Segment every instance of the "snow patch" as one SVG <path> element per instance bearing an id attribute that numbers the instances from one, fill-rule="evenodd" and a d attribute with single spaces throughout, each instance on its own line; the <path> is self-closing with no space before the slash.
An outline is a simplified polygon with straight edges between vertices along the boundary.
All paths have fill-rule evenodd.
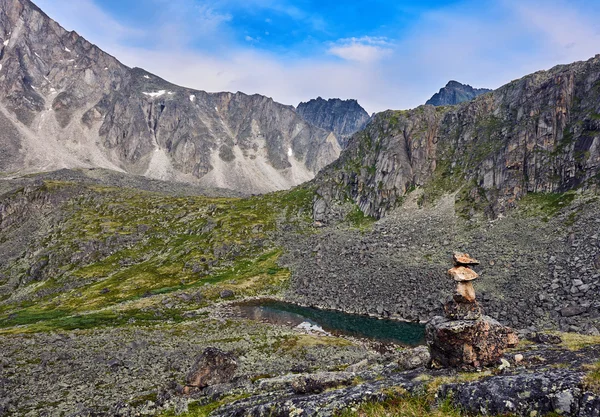
<path id="1" fill-rule="evenodd" d="M 34 52 L 34 53 L 36 57 L 40 58 L 39 54 L 36 52 Z"/>
<path id="2" fill-rule="evenodd" d="M 215 110 L 218 112 L 220 110 L 216 107 L 215 106 Z"/>
<path id="3" fill-rule="evenodd" d="M 10 40 L 8 39 L 4 41 L 3 44 L 4 46 L 8 46 Z"/>
<path id="4" fill-rule="evenodd" d="M 144 75 L 145 80 L 146 79 L 150 79 L 151 78 L 147 75 Z"/>
<path id="5" fill-rule="evenodd" d="M 105 66 L 104 70 L 108 70 L 110 68 L 106 67 Z"/>
<path id="6" fill-rule="evenodd" d="M 288 149 L 288 157 L 293 157 L 293 151 L 291 147 L 289 148 Z"/>
<path id="7" fill-rule="evenodd" d="M 306 331 L 310 333 L 317 333 L 326 335 L 330 334 L 323 329 L 323 328 L 315 324 L 308 322 L 303 322 L 297 326 L 296 325 L 296 329 L 302 330 Z"/>
<path id="8" fill-rule="evenodd" d="M 160 90 L 156 92 L 143 92 L 144 95 L 148 96 L 153 98 L 160 97 L 166 94 L 168 92 L 165 90 Z"/>
<path id="9" fill-rule="evenodd" d="M 195 102 L 196 98 L 196 96 L 194 95 L 190 95 L 190 96 L 189 98 L 192 103 Z"/>
<path id="10" fill-rule="evenodd" d="M 65 51 L 70 53 L 72 51 L 66 47 L 64 49 Z"/>
<path id="11" fill-rule="evenodd" d="M 2 64 L 0 64 L 0 70 L 2 70 Z"/>

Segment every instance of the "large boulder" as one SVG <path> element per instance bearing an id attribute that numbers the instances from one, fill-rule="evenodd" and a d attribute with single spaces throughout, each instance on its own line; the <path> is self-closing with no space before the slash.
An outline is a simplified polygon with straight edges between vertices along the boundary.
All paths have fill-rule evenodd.
<path id="1" fill-rule="evenodd" d="M 230 382 L 233 378 L 238 367 L 237 360 L 232 354 L 224 352 L 216 348 L 210 347 L 197 357 L 192 368 L 187 377 L 186 383 L 187 387 L 186 391 L 189 392 L 190 388 L 204 388 L 208 386 Z"/>
<path id="2" fill-rule="evenodd" d="M 497 364 L 507 348 L 517 346 L 518 338 L 515 332 L 511 329 L 502 325 L 495 320 L 487 316 L 483 316 L 477 320 L 452 320 L 444 317 L 436 316 L 426 325 L 426 339 L 431 353 L 432 365 L 446 367 L 477 367 L 488 366 Z"/>
<path id="3" fill-rule="evenodd" d="M 553 413 L 563 416 L 592 417 L 597 417 L 600 400 L 590 393 L 583 392 L 581 388 L 584 373 L 567 370 L 558 369 L 537 373 L 527 373 L 516 375 L 500 375 L 469 383 L 443 385 L 437 395 L 441 398 L 451 397 L 457 406 L 469 414 L 484 415 L 500 415 L 541 416 Z"/>

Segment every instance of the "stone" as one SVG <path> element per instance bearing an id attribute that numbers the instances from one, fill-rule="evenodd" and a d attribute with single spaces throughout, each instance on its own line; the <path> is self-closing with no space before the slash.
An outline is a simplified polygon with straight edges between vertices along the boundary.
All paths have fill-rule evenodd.
<path id="1" fill-rule="evenodd" d="M 293 380 L 291 384 L 293 391 L 297 394 L 309 394 L 320 393 L 328 389 L 343 386 L 348 386 L 353 383 L 355 376 L 353 373 L 347 372 L 320 372 L 313 374 L 307 374 L 299 376 Z"/>
<path id="2" fill-rule="evenodd" d="M 458 266 L 448 270 L 448 273 L 455 281 L 460 282 L 470 281 L 474 280 L 478 278 L 478 274 L 473 270 L 469 268 L 462 266 Z"/>
<path id="3" fill-rule="evenodd" d="M 213 385 L 227 383 L 232 380 L 238 367 L 236 358 L 230 353 L 226 353 L 214 347 L 209 347 L 201 354 L 197 358 L 191 370 L 187 376 L 186 383 L 187 393 L 190 387 L 195 388 L 204 388 Z"/>
<path id="4" fill-rule="evenodd" d="M 560 310 L 560 314 L 564 317 L 571 317 L 580 315 L 586 312 L 587 310 L 588 309 L 582 306 L 577 305 L 575 306 L 571 306 L 563 308 Z"/>
<path id="5" fill-rule="evenodd" d="M 514 357 L 514 359 L 515 363 L 519 363 L 523 361 L 524 360 L 524 356 L 521 354 L 516 354 Z"/>
<path id="6" fill-rule="evenodd" d="M 462 300 L 457 300 L 455 295 L 454 299 L 444 304 L 444 309 L 445 317 L 454 320 L 476 320 L 481 318 L 483 314 L 483 310 L 481 306 L 478 302 L 462 302 Z"/>
<path id="7" fill-rule="evenodd" d="M 233 291 L 229 290 L 224 290 L 220 292 L 220 296 L 222 299 L 233 298 L 235 294 L 234 293 Z"/>
<path id="8" fill-rule="evenodd" d="M 498 375 L 475 382 L 460 384 L 449 384 L 441 387 L 437 394 L 439 398 L 452 397 L 455 404 L 466 413 L 477 415 L 496 415 L 543 416 L 551 413 L 564 416 L 598 416 L 598 414 L 576 414 L 580 403 L 586 405 L 580 409 L 591 408 L 594 402 L 588 400 L 580 401 L 582 394 L 580 386 L 584 373 L 567 370 L 550 370 L 545 372 L 514 375 Z"/>
<path id="9" fill-rule="evenodd" d="M 556 344 L 554 345 L 560 344 L 563 342 L 562 338 L 558 335 L 538 332 L 536 333 L 532 333 L 527 336 L 528 339 L 536 343 L 543 344 Z"/>
<path id="10" fill-rule="evenodd" d="M 471 303 L 475 302 L 476 297 L 475 292 L 473 285 L 471 281 L 467 281 L 465 282 L 458 282 L 456 290 L 456 294 L 459 300 L 463 300 L 467 303 Z"/>
<path id="11" fill-rule="evenodd" d="M 456 266 L 466 266 L 479 265 L 480 263 L 479 261 L 473 258 L 468 254 L 464 253 L 454 253 L 453 256 L 453 260 Z"/>
<path id="12" fill-rule="evenodd" d="M 431 361 L 431 356 L 429 350 L 426 346 L 421 346 L 414 348 L 405 350 L 401 352 L 398 358 L 398 365 L 401 370 L 410 370 L 425 366 Z"/>
<path id="13" fill-rule="evenodd" d="M 518 343 L 518 337 L 512 329 L 504 326 L 490 317 L 485 316 L 477 320 L 452 320 L 438 316 L 432 319 L 426 326 L 426 338 L 431 354 L 432 365 L 446 367 L 477 367 L 497 365 L 507 348 L 515 347 Z"/>

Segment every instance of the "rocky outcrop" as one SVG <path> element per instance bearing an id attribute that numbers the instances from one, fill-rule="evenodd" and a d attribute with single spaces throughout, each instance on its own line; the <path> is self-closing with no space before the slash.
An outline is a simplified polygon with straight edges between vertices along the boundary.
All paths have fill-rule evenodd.
<path id="1" fill-rule="evenodd" d="M 198 356 L 190 372 L 187 377 L 186 384 L 186 391 L 196 388 L 204 388 L 213 385 L 227 383 L 232 380 L 238 367 L 237 360 L 232 354 L 226 353 L 216 348 L 208 347 L 202 354 Z"/>
<path id="2" fill-rule="evenodd" d="M 600 408 L 600 399 L 594 394 L 585 390 L 582 383 L 584 373 L 558 369 L 533 374 L 503 375 L 491 377 L 477 382 L 462 384 L 450 384 L 442 387 L 439 393 L 440 397 L 444 398 L 451 395 L 455 403 L 463 410 L 469 413 L 487 415 L 505 415 L 509 414 L 523 416 L 555 414 L 563 416 L 596 417 Z"/>
<path id="3" fill-rule="evenodd" d="M 423 204 L 433 201 L 440 193 L 460 191 L 456 199 L 465 203 L 465 214 L 470 215 L 477 211 L 485 212 L 489 217 L 495 217 L 514 206 L 516 200 L 531 192 L 561 192 L 575 188 L 598 188 L 600 160 L 600 55 L 589 60 L 556 67 L 548 71 L 541 71 L 510 83 L 492 92 L 460 105 L 449 107 L 422 106 L 411 111 L 388 111 L 376 115 L 366 129 L 354 135 L 340 159 L 326 169 L 316 180 L 321 198 L 327 202 L 353 199 L 366 214 L 380 218 L 398 205 L 409 191 L 421 186 L 424 190 Z"/>
<path id="4" fill-rule="evenodd" d="M 485 88 L 474 88 L 469 85 L 466 85 L 453 80 L 448 82 L 446 86 L 437 93 L 432 96 L 432 98 L 427 101 L 426 104 L 436 106 L 456 105 L 470 100 L 481 95 L 493 91 Z"/>
<path id="5" fill-rule="evenodd" d="M 345 148 L 350 137 L 355 133 L 363 129 L 371 119 L 369 115 L 360 105 L 356 100 L 351 100 L 331 99 L 325 100 L 320 97 L 306 102 L 300 103 L 297 108 L 298 114 L 309 123 L 325 130 L 334 132 L 336 135 L 341 146 Z"/>
<path id="6" fill-rule="evenodd" d="M 26 172 L 78 167 L 99 167 L 166 180 L 174 180 L 253 193 L 285 189 L 309 180 L 322 168 L 339 157 L 340 148 L 334 134 L 306 123 L 290 106 L 284 106 L 264 96 L 227 93 L 211 94 L 174 85 L 141 69 L 130 69 L 74 32 L 67 32 L 28 0 L 0 0 L 0 128 L 0 143 L 6 151 L 0 158 L 0 172 Z"/>

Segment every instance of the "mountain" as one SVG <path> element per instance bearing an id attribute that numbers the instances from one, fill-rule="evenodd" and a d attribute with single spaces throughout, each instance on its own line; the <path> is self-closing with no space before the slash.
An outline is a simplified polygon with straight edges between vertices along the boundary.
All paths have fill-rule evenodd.
<path id="1" fill-rule="evenodd" d="M 326 169 L 316 180 L 325 202 L 350 198 L 355 201 L 366 214 L 380 218 L 401 202 L 416 187 L 422 187 L 421 203 L 431 201 L 444 192 L 460 192 L 456 197 L 465 209 L 485 211 L 490 217 L 495 217 L 515 205 L 515 201 L 529 193 L 554 193 L 577 189 L 597 189 L 600 177 L 600 54 L 588 61 L 559 66 L 547 71 L 536 72 L 468 102 L 449 107 L 422 106 L 410 111 L 389 111 L 378 114 L 365 130 L 354 135 L 340 159 Z M 324 210 L 322 200 L 320 212 Z"/>
<path id="2" fill-rule="evenodd" d="M 467 101 L 469 101 L 478 96 L 492 91 L 493 90 L 482 88 L 477 89 L 456 81 L 449 81 L 448 84 L 437 93 L 432 96 L 432 98 L 425 103 L 431 105 L 436 106 L 455 105 Z"/>
<path id="3" fill-rule="evenodd" d="M 320 97 L 307 102 L 303 102 L 298 105 L 297 111 L 300 116 L 309 123 L 325 130 L 334 132 L 339 140 L 341 146 L 345 147 L 349 138 L 358 131 L 363 129 L 370 120 L 370 116 L 359 104 L 356 100 L 351 100 L 331 99 L 325 100 Z"/>
<path id="4" fill-rule="evenodd" d="M 24 173 L 64 168 L 93 167 L 112 169 L 159 179 L 183 181 L 207 187 L 218 187 L 254 193 L 285 189 L 310 179 L 322 168 L 338 157 L 340 149 L 334 134 L 306 123 L 290 106 L 284 106 L 264 96 L 239 93 L 209 93 L 177 86 L 139 68 L 130 69 L 74 32 L 68 32 L 28 0 L 0 0 L 0 141 L 3 151 L 0 161 L 0 172 Z"/>

